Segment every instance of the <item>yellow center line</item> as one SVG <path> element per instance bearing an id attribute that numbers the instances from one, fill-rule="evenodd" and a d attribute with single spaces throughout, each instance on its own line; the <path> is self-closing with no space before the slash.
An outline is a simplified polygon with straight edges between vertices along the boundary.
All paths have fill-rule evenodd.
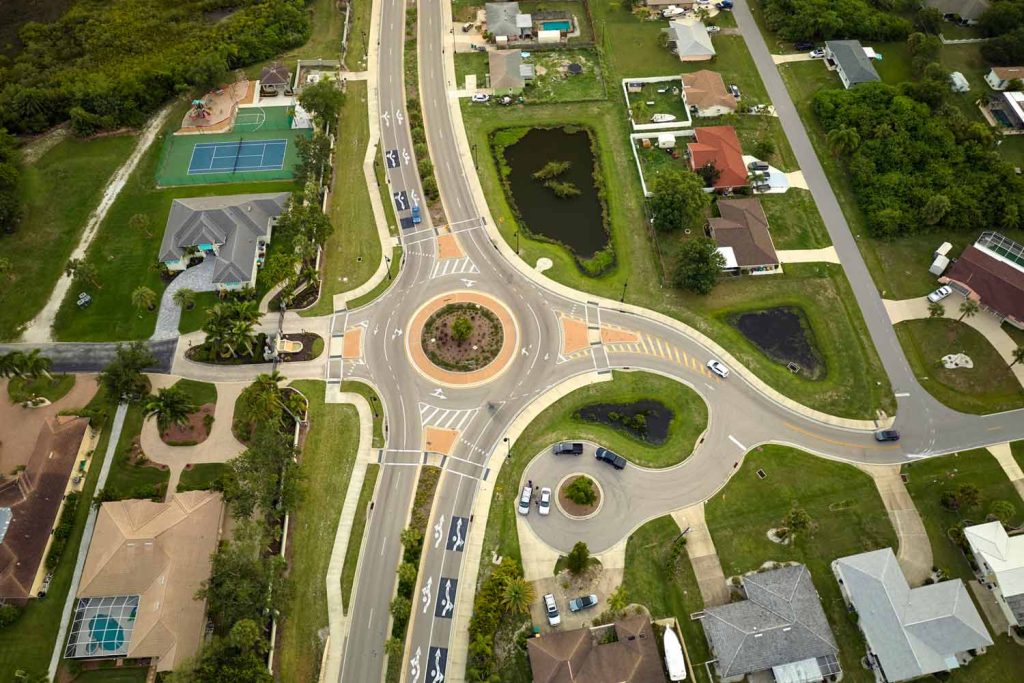
<path id="1" fill-rule="evenodd" d="M 830 444 L 855 448 L 861 448 L 866 450 L 881 449 L 879 450 L 898 449 L 901 447 L 893 443 L 884 445 L 876 443 L 868 445 L 832 439 L 810 431 L 806 430 L 784 421 L 783 425 L 787 428 Z"/>

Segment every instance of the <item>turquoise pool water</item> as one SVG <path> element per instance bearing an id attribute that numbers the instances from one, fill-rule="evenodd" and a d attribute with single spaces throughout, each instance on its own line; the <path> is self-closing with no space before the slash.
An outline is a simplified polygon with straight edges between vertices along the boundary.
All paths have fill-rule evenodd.
<path id="1" fill-rule="evenodd" d="M 543 30 L 558 30 L 567 33 L 571 31 L 571 22 L 566 20 L 559 21 L 553 21 L 541 22 L 541 26 Z"/>
<path id="2" fill-rule="evenodd" d="M 125 638 L 124 630 L 116 620 L 106 615 L 96 615 L 89 622 L 89 631 L 91 639 L 90 647 L 108 652 L 116 651 L 123 647 Z"/>

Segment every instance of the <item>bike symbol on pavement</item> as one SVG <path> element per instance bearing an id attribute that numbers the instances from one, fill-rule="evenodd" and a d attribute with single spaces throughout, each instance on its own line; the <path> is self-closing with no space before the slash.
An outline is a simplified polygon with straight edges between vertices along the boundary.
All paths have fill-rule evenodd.
<path id="1" fill-rule="evenodd" d="M 455 516 L 451 520 L 446 546 L 446 550 L 460 552 L 464 551 L 466 529 L 468 528 L 468 518 Z"/>
<path id="2" fill-rule="evenodd" d="M 410 658 L 410 666 L 409 670 L 410 674 L 410 679 L 412 683 L 417 683 L 421 672 L 419 663 L 421 655 L 421 647 L 417 647 L 416 651 L 414 656 Z"/>
<path id="3" fill-rule="evenodd" d="M 429 677 L 429 683 L 442 683 L 445 679 L 447 661 L 448 649 L 434 646 L 430 646 L 428 657 Z"/>
<path id="4" fill-rule="evenodd" d="M 407 194 L 404 190 L 393 193 L 393 197 L 400 212 L 410 208 Z"/>
<path id="5" fill-rule="evenodd" d="M 455 605 L 455 596 L 458 582 L 457 579 L 442 577 L 439 583 L 440 588 L 437 599 L 434 615 L 436 617 L 448 619 L 452 618 Z"/>
<path id="6" fill-rule="evenodd" d="M 436 548 L 438 547 L 442 538 L 444 521 L 445 521 L 445 517 L 442 513 L 437 523 L 433 526 L 433 533 L 435 541 L 434 546 Z"/>
<path id="7" fill-rule="evenodd" d="M 423 604 L 423 608 L 422 613 L 426 613 L 431 599 L 432 577 L 428 577 L 427 582 L 421 590 L 421 600 Z"/>

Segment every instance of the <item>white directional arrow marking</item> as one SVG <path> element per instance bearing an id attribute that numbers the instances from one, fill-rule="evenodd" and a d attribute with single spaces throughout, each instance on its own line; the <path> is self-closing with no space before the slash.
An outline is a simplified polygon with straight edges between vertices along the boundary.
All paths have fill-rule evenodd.
<path id="1" fill-rule="evenodd" d="M 411 159 L 409 154 L 405 148 L 403 148 L 402 152 L 404 160 L 406 165 L 408 165 L 411 163 Z"/>
<path id="2" fill-rule="evenodd" d="M 444 595 L 444 599 L 442 607 L 442 615 L 446 615 L 453 610 L 454 604 L 451 597 L 451 580 L 447 579 L 445 584 Z"/>
<path id="3" fill-rule="evenodd" d="M 444 680 L 444 675 L 441 669 L 441 651 L 439 649 L 435 651 L 435 660 L 433 666 L 431 683 L 442 683 Z"/>
<path id="4" fill-rule="evenodd" d="M 453 550 L 458 550 L 464 543 L 462 532 L 462 525 L 463 521 L 460 517 L 456 523 L 455 532 L 452 539 L 453 541 Z"/>
<path id="5" fill-rule="evenodd" d="M 389 127 L 390 125 L 389 121 L 390 121 L 389 115 L 388 112 L 384 112 L 381 116 L 382 119 L 385 125 Z"/>
<path id="6" fill-rule="evenodd" d="M 442 514 L 437 523 L 434 527 L 434 533 L 435 543 L 434 547 L 437 548 L 443 536 L 443 525 L 446 517 Z"/>
<path id="7" fill-rule="evenodd" d="M 443 392 L 444 391 L 440 388 L 436 388 L 432 393 L 433 396 L 443 399 L 446 399 L 446 397 Z"/>
<path id="8" fill-rule="evenodd" d="M 546 361 L 549 360 L 550 353 L 546 353 L 542 359 Z"/>
<path id="9" fill-rule="evenodd" d="M 529 355 L 529 351 L 525 346 L 522 350 L 522 355 L 525 356 Z"/>
<path id="10" fill-rule="evenodd" d="M 425 614 L 429 605 L 431 596 L 432 581 L 432 577 L 429 577 L 426 585 L 422 588 L 421 593 L 421 600 L 423 604 L 423 608 L 422 612 Z"/>
<path id="11" fill-rule="evenodd" d="M 466 287 L 470 287 L 470 288 L 474 286 L 476 281 L 463 278 L 461 281 Z"/>
<path id="12" fill-rule="evenodd" d="M 395 113 L 395 118 L 398 125 L 402 125 L 404 118 L 402 114 L 401 110 L 396 110 Z"/>
<path id="13" fill-rule="evenodd" d="M 396 328 L 393 333 L 392 335 L 392 339 L 399 337 L 403 334 L 403 332 L 400 328 Z"/>
<path id="14" fill-rule="evenodd" d="M 410 190 L 410 196 L 414 205 L 419 205 L 419 198 L 417 192 L 414 190 Z"/>
<path id="15" fill-rule="evenodd" d="M 377 335 L 379 331 L 379 324 L 376 324 L 373 331 L 373 335 Z"/>
<path id="16" fill-rule="evenodd" d="M 421 647 L 417 647 L 415 655 L 410 658 L 410 667 L 411 683 L 417 683 L 420 675 L 420 667 L 419 662 L 421 655 Z"/>

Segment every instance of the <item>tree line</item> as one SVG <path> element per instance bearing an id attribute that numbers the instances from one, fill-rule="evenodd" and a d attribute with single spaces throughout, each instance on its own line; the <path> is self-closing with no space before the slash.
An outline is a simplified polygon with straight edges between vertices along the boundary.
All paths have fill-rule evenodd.
<path id="1" fill-rule="evenodd" d="M 991 4 L 979 20 L 979 26 L 983 33 L 991 39 L 981 45 L 982 56 L 994 65 L 1015 66 L 1024 64 L 1024 0 L 1000 0 Z"/>
<path id="2" fill-rule="evenodd" d="M 911 20 L 891 12 L 915 9 L 919 6 L 919 0 L 761 0 L 766 25 L 781 38 L 791 41 L 846 39 L 852 38 L 885 41 L 904 39 L 912 30 Z"/>

